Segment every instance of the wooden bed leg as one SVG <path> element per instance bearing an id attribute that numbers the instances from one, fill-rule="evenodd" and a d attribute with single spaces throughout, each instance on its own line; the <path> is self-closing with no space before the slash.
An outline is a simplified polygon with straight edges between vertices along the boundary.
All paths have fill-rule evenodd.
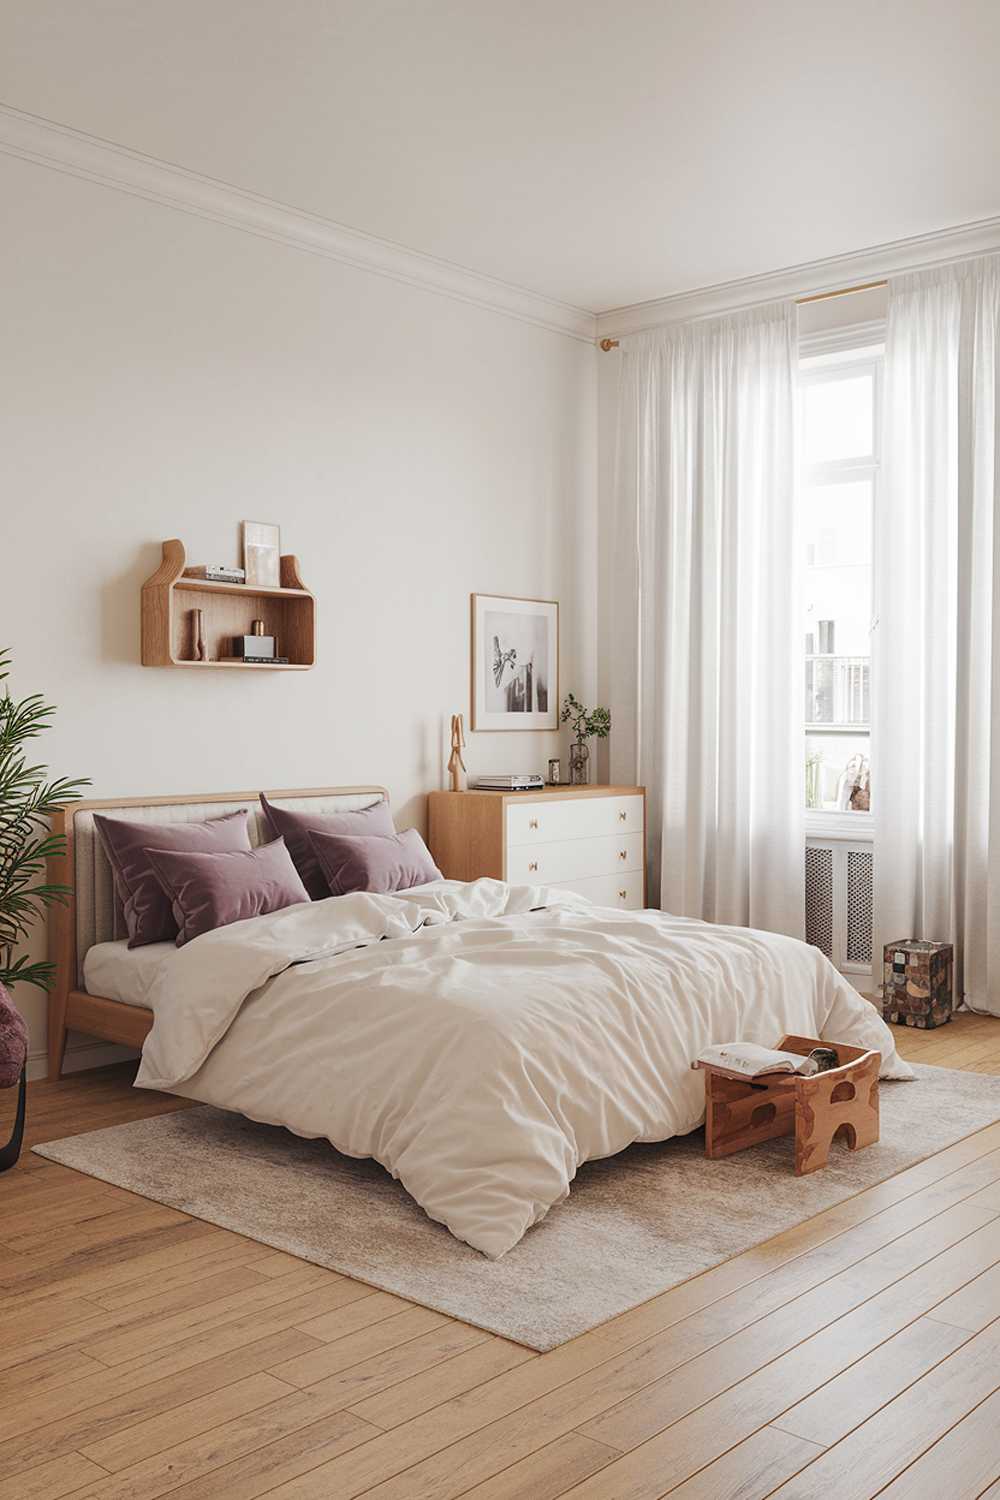
<path id="1" fill-rule="evenodd" d="M 64 851 L 49 858 L 49 881 L 66 886 L 71 893 L 65 903 L 51 907 L 48 914 L 48 952 L 55 969 L 54 985 L 49 992 L 47 1022 L 48 1082 L 60 1080 L 64 1060 L 67 1032 L 66 1023 L 69 989 L 75 979 L 76 963 L 74 898 L 72 894 L 74 878 L 72 810 L 65 807 L 54 810 L 51 821 L 52 832 L 65 838 Z"/>
<path id="2" fill-rule="evenodd" d="M 49 1082 L 55 1082 L 61 1079 L 64 1060 L 67 1033 L 65 1027 L 56 1033 L 54 1038 L 50 1037 L 48 1049 L 48 1069 L 47 1078 Z"/>
<path id="3" fill-rule="evenodd" d="M 49 1002 L 47 1047 L 48 1055 L 48 1082 L 57 1082 L 61 1077 L 64 1061 L 67 1033 L 65 1022 L 67 996 L 65 986 L 59 984 L 59 991 L 51 993 Z"/>

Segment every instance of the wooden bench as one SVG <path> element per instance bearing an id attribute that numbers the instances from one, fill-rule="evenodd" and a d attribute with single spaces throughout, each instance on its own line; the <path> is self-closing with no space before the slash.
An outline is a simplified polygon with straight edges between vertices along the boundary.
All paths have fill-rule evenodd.
<path id="1" fill-rule="evenodd" d="M 804 1175 L 826 1166 L 832 1139 L 842 1135 L 851 1151 L 865 1147 L 879 1140 L 879 1103 L 878 1082 L 881 1054 L 850 1046 L 787 1035 L 776 1045 L 782 1050 L 806 1056 L 814 1047 L 826 1047 L 838 1054 L 839 1066 L 807 1077 L 795 1074 L 775 1073 L 753 1079 L 712 1064 L 695 1064 L 705 1070 L 706 1106 L 706 1156 L 717 1159 L 777 1137 L 795 1134 L 795 1175 Z"/>

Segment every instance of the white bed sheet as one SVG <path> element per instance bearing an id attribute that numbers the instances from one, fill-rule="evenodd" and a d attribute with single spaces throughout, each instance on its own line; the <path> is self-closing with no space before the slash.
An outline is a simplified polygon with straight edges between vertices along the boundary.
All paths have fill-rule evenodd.
<path id="1" fill-rule="evenodd" d="M 178 950 L 172 940 L 130 949 L 126 940 L 97 943 L 89 949 L 84 960 L 84 981 L 87 994 L 120 1002 L 133 1007 L 150 1010 L 149 992 L 164 964 L 171 956 L 176 958 Z"/>

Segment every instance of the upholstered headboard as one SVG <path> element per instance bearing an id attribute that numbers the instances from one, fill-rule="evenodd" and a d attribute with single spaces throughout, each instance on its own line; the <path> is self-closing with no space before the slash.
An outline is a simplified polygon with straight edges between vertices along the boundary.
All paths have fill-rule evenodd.
<path id="1" fill-rule="evenodd" d="M 71 906 L 57 926 L 62 929 L 61 952 L 53 952 L 57 964 L 70 970 L 70 987 L 83 988 L 83 962 L 92 945 L 125 936 L 122 908 L 115 889 L 112 872 L 94 825 L 94 811 L 110 817 L 155 823 L 198 821 L 247 807 L 252 844 L 270 841 L 270 830 L 261 811 L 257 792 L 243 794 L 231 793 L 185 798 L 137 799 L 102 802 L 89 801 L 64 808 L 56 822 L 55 831 L 65 831 L 68 843 L 67 856 L 52 876 L 72 887 Z M 384 788 L 371 786 L 306 790 L 264 790 L 269 800 L 292 809 L 323 813 L 363 809 L 389 797 Z"/>

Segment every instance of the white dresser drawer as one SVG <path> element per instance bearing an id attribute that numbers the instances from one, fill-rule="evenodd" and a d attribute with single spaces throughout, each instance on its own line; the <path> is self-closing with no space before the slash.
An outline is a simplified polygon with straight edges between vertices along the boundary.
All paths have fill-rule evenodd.
<path id="1" fill-rule="evenodd" d="M 612 875 L 618 872 L 643 871 L 643 837 L 641 832 L 608 837 L 564 840 L 530 846 L 522 845 L 509 848 L 507 856 L 507 881 L 514 884 L 542 884 Z"/>
<path id="2" fill-rule="evenodd" d="M 561 796 L 548 801 L 527 801 L 507 804 L 507 842 L 510 847 L 577 839 L 595 838 L 602 835 L 643 833 L 643 796 L 633 794 L 621 796 Z"/>
<path id="3" fill-rule="evenodd" d="M 585 896 L 597 905 L 628 910 L 641 910 L 644 906 L 644 884 L 642 871 L 631 871 L 619 876 L 602 876 L 572 881 L 558 882 L 559 888 L 573 891 Z"/>

